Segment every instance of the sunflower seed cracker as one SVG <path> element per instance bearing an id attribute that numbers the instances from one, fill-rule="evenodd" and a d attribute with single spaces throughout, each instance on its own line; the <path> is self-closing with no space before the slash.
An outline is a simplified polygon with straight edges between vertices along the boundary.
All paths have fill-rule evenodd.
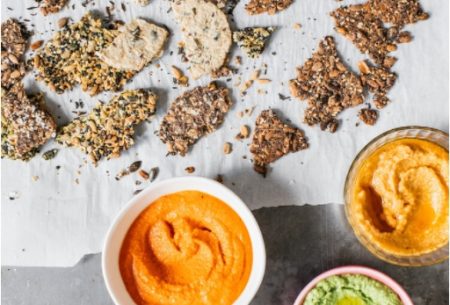
<path id="1" fill-rule="evenodd" d="M 230 109 L 232 102 L 229 97 L 227 88 L 217 86 L 213 81 L 208 86 L 202 87 L 197 87 L 184 93 L 175 100 L 170 107 L 161 124 L 159 132 L 159 136 L 163 143 L 167 144 L 168 153 L 173 155 L 178 154 L 185 156 L 190 146 L 194 145 L 201 137 L 214 131 L 221 125 L 224 119 L 225 115 Z"/>
<path id="2" fill-rule="evenodd" d="M 215 5 L 211 2 L 203 0 L 175 0 L 172 4 L 172 8 L 177 22 L 182 30 L 184 42 L 183 51 L 190 64 L 189 70 L 192 77 L 197 79 L 204 75 L 208 75 L 218 70 L 223 66 L 232 43 L 232 36 L 226 15 Z"/>
<path id="3" fill-rule="evenodd" d="M 155 113 L 157 96 L 149 90 L 138 89 L 125 91 L 113 97 L 109 103 L 105 104 L 100 103 L 88 114 L 77 118 L 67 125 L 63 127 L 57 136 L 57 141 L 63 145 L 76 147 L 88 155 L 94 164 L 104 157 L 108 159 L 119 157 L 122 150 L 128 150 L 134 143 L 134 128 L 140 123 L 148 118 Z"/>
<path id="4" fill-rule="evenodd" d="M 2 118 L 2 130 L 1 134 L 2 142 L 2 157 L 13 159 L 27 160 L 33 157 L 37 152 L 39 147 L 48 141 L 50 138 L 55 136 L 56 126 L 55 122 L 49 113 L 45 110 L 44 106 L 43 95 L 27 96 L 22 84 L 18 83 L 7 92 L 2 91 L 2 106 L 1 110 Z"/>
<path id="5" fill-rule="evenodd" d="M 293 96 L 307 101 L 308 105 L 304 115 L 305 122 L 309 125 L 320 124 L 321 129 L 333 132 L 337 129 L 338 123 L 336 119 L 337 115 L 346 108 L 352 107 L 360 104 L 364 101 L 363 88 L 361 79 L 347 68 L 339 57 L 333 37 L 327 36 L 320 42 L 318 50 L 307 60 L 303 66 L 297 69 L 298 74 L 296 79 L 290 80 L 290 90 Z"/>
<path id="6" fill-rule="evenodd" d="M 266 166 L 287 154 L 291 152 L 296 152 L 308 148 L 308 143 L 302 131 L 283 122 L 279 118 L 272 110 L 265 110 L 260 113 L 256 120 L 255 129 L 252 142 L 250 146 L 250 151 L 253 155 L 255 171 L 265 176 L 266 172 Z"/>
<path id="7" fill-rule="evenodd" d="M 276 27 L 246 27 L 246 28 L 239 30 L 233 32 L 233 41 L 246 53 L 248 57 L 252 58 L 256 58 L 260 56 L 263 52 L 265 48 L 267 42 L 274 31 Z"/>

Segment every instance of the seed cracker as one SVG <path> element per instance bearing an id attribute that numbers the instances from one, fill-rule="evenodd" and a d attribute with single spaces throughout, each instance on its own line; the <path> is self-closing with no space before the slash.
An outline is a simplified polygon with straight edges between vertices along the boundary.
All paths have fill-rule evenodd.
<path id="1" fill-rule="evenodd" d="M 78 117 L 61 129 L 57 136 L 56 140 L 60 143 L 70 147 L 72 146 L 80 149 L 89 156 L 94 164 L 104 157 L 108 159 L 119 157 L 122 150 L 128 150 L 134 143 L 133 136 L 137 125 L 147 119 L 155 113 L 157 96 L 151 91 L 141 89 L 125 91 L 113 97 L 109 103 L 105 104 L 99 104 L 87 115 Z"/>
<path id="2" fill-rule="evenodd" d="M 250 15 L 255 15 L 264 13 L 268 13 L 269 15 L 273 15 L 278 12 L 284 10 L 288 7 L 293 3 L 293 0 L 250 0 L 245 6 L 245 8 Z"/>
<path id="3" fill-rule="evenodd" d="M 424 12 L 418 0 L 368 0 L 373 13 L 378 17 L 384 22 L 400 27 L 420 21 L 425 20 L 429 18 L 429 13 Z"/>
<path id="4" fill-rule="evenodd" d="M 1 87 L 6 89 L 10 88 L 24 77 L 26 70 L 23 60 L 23 56 L 26 50 L 26 46 L 29 34 L 25 27 L 25 25 L 14 19 L 9 19 L 1 24 Z"/>
<path id="5" fill-rule="evenodd" d="M 236 44 L 251 58 L 256 58 L 260 56 L 263 52 L 265 48 L 267 42 L 274 31 L 276 27 L 246 27 L 246 28 L 239 30 L 233 32 L 233 39 Z"/>
<path id="6" fill-rule="evenodd" d="M 75 85 L 80 84 L 83 91 L 89 92 L 90 95 L 94 95 L 104 91 L 117 91 L 136 73 L 133 71 L 122 71 L 109 66 L 101 60 L 96 54 L 109 46 L 117 35 L 119 31 L 107 29 L 100 18 L 95 18 L 92 14 L 88 13 L 78 22 L 65 27 L 54 35 L 52 39 L 45 44 L 37 53 L 33 60 L 34 66 L 38 72 L 37 79 L 45 82 L 51 90 L 60 93 L 72 89 Z"/>
<path id="7" fill-rule="evenodd" d="M 290 80 L 290 90 L 293 96 L 303 100 L 307 100 L 308 104 L 304 117 L 306 124 L 311 125 L 320 124 L 321 129 L 333 132 L 337 129 L 338 123 L 336 118 L 339 113 L 345 109 L 351 107 L 361 104 L 364 100 L 362 80 L 347 68 L 339 57 L 333 37 L 327 36 L 320 42 L 318 50 L 307 60 L 303 66 L 297 69 L 298 74 L 296 79 Z"/>
<path id="8" fill-rule="evenodd" d="M 348 39 L 363 53 L 367 53 L 376 64 L 389 68 L 393 66 L 396 61 L 395 57 L 388 55 L 397 49 L 397 40 L 401 31 L 396 27 L 386 28 L 381 20 L 378 16 L 374 15 L 369 3 L 355 5 L 343 6 L 330 13 L 335 23 L 336 31 Z"/>
<path id="9" fill-rule="evenodd" d="M 2 106 L 1 110 L 2 118 L 2 157 L 13 159 L 27 160 L 33 157 L 37 152 L 39 147 L 44 144 L 51 138 L 55 136 L 56 124 L 54 120 L 44 107 L 43 95 L 39 94 L 32 96 L 27 96 L 21 83 L 17 83 L 8 91 L 2 90 Z"/>
<path id="10" fill-rule="evenodd" d="M 254 161 L 254 169 L 259 173 L 265 175 L 267 165 L 277 160 L 288 153 L 295 152 L 308 148 L 308 143 L 302 131 L 294 127 L 284 123 L 272 110 L 263 110 L 256 120 L 255 129 L 252 142 L 250 147 L 250 151 L 253 155 Z"/>
<path id="11" fill-rule="evenodd" d="M 367 87 L 369 91 L 373 93 L 374 97 L 373 101 L 377 109 L 382 109 L 389 101 L 386 95 L 390 89 L 394 86 L 397 77 L 396 74 L 383 67 L 375 67 L 364 61 L 360 61 L 358 65 L 361 73 L 361 78 L 363 85 Z M 385 96 L 385 99 L 381 98 Z"/>
<path id="12" fill-rule="evenodd" d="M 116 36 L 111 44 L 106 48 L 99 52 L 98 56 L 108 65 L 120 70 L 131 70 L 140 71 L 149 63 L 154 59 L 160 57 L 163 52 L 163 48 L 168 36 L 168 31 L 162 27 L 156 25 L 141 19 L 136 19 L 123 26 L 119 29 L 120 33 Z"/>
<path id="13" fill-rule="evenodd" d="M 184 93 L 175 100 L 170 107 L 161 124 L 159 132 L 159 136 L 163 143 L 167 144 L 168 153 L 174 155 L 178 154 L 182 156 L 186 155 L 190 146 L 194 145 L 201 137 L 214 131 L 221 125 L 224 120 L 225 115 L 231 107 L 232 103 L 227 88 L 218 86 L 213 82 L 204 87 L 197 87 Z"/>
<path id="14" fill-rule="evenodd" d="M 189 70 L 192 77 L 197 79 L 204 75 L 208 75 L 218 70 L 223 66 L 225 62 L 232 43 L 232 36 L 229 24 L 226 16 L 214 3 L 203 0 L 175 0 L 172 4 L 172 8 L 177 22 L 182 30 L 184 42 L 183 51 L 190 64 Z"/>
<path id="15" fill-rule="evenodd" d="M 49 14 L 60 12 L 59 11 L 66 5 L 67 1 L 68 0 L 43 0 L 41 1 L 40 2 L 40 9 L 41 13 L 45 16 Z"/>

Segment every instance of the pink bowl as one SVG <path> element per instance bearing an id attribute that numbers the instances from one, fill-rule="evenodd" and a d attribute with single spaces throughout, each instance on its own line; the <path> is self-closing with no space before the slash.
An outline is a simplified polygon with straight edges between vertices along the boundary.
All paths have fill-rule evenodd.
<path id="1" fill-rule="evenodd" d="M 341 267 L 335 268 L 321 274 L 316 277 L 306 286 L 303 289 L 298 296 L 293 305 L 302 305 L 307 295 L 310 291 L 320 281 L 326 278 L 334 275 L 351 274 L 357 274 L 364 275 L 380 282 L 384 284 L 393 290 L 397 294 L 404 305 L 414 305 L 411 299 L 404 289 L 395 281 L 391 278 L 385 274 L 376 270 L 367 267 L 359 266 L 345 266 Z"/>

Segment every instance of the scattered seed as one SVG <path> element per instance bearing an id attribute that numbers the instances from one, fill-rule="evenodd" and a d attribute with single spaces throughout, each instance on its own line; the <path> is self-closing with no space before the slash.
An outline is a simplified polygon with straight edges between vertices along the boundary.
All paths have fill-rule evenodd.
<path id="1" fill-rule="evenodd" d="M 141 167 L 142 163 L 142 161 L 136 161 L 134 162 L 130 165 L 128 169 L 130 173 L 132 173 L 136 171 Z"/>
<path id="2" fill-rule="evenodd" d="M 61 28 L 65 27 L 68 23 L 69 17 L 62 17 L 64 18 L 60 18 L 57 23 L 59 28 Z"/>
<path id="3" fill-rule="evenodd" d="M 269 79 L 257 79 L 256 81 L 260 84 L 266 84 L 271 82 L 271 80 Z"/>
<path id="4" fill-rule="evenodd" d="M 225 154 L 230 154 L 232 151 L 232 144 L 228 142 L 227 141 L 224 145 L 223 149 Z"/>
<path id="5" fill-rule="evenodd" d="M 30 45 L 31 50 L 34 50 L 32 51 L 36 50 L 41 47 L 44 41 L 43 40 L 39 40 L 34 42 Z"/>
<path id="6" fill-rule="evenodd" d="M 150 171 L 149 178 L 150 182 L 153 182 L 157 177 L 159 173 L 159 168 L 157 167 L 153 167 Z"/>
<path id="7" fill-rule="evenodd" d="M 50 150 L 49 150 L 44 153 L 43 152 L 42 158 L 45 160 L 50 160 L 56 157 L 56 156 L 59 151 L 59 149 L 52 149 Z"/>
<path id="8" fill-rule="evenodd" d="M 186 166 L 185 171 L 190 174 L 195 172 L 195 167 L 191 166 L 187 167 Z"/>
<path id="9" fill-rule="evenodd" d="M 139 174 L 143 179 L 148 180 L 149 178 L 149 173 L 141 169 L 138 173 L 139 173 Z"/>

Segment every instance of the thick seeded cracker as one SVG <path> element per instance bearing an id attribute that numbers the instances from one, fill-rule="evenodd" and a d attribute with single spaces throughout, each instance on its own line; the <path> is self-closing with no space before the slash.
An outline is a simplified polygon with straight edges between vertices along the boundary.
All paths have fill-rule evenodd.
<path id="1" fill-rule="evenodd" d="M 354 5 L 340 7 L 330 14 L 334 19 L 337 32 L 341 34 L 351 41 L 362 53 L 367 53 L 376 64 L 389 68 L 393 66 L 396 61 L 395 57 L 389 56 L 389 53 L 397 50 L 397 41 L 401 31 L 396 27 L 386 28 L 380 18 L 372 13 L 369 3 Z"/>
<path id="2" fill-rule="evenodd" d="M 228 112 L 232 104 L 228 94 L 228 89 L 223 87 L 217 86 L 214 82 L 204 87 L 197 87 L 184 93 L 180 96 L 172 103 L 168 112 L 163 119 L 159 132 L 160 139 L 167 145 L 168 153 L 173 155 L 178 154 L 182 156 L 186 155 L 190 146 L 194 145 L 201 137 L 214 131 L 221 125 L 227 112 Z"/>
<path id="3" fill-rule="evenodd" d="M 43 95 L 27 96 L 22 85 L 18 83 L 7 92 L 2 89 L 2 107 L 1 111 L 2 115 L 2 157 L 13 159 L 27 160 L 34 156 L 40 146 L 47 142 L 49 139 L 55 135 L 56 127 L 55 122 L 51 116 L 44 108 Z"/>
<path id="4" fill-rule="evenodd" d="M 428 19 L 429 17 L 428 13 L 424 12 L 418 0 L 369 0 L 369 3 L 372 10 L 373 14 L 380 18 L 383 22 L 388 23 L 400 27 L 402 27 L 408 24 L 415 23 L 419 21 Z"/>
<path id="5" fill-rule="evenodd" d="M 268 13 L 269 15 L 273 15 L 278 12 L 284 10 L 288 7 L 293 3 L 293 0 L 250 0 L 248 4 L 246 4 L 245 9 L 247 10 L 248 14 L 253 15 L 265 13 Z"/>
<path id="6" fill-rule="evenodd" d="M 302 131 L 296 128 L 282 122 L 272 110 L 264 110 L 257 118 L 252 142 L 250 147 L 250 151 L 253 155 L 254 161 L 254 169 L 259 173 L 265 175 L 266 171 L 266 166 L 287 154 L 291 152 L 296 152 L 308 148 L 308 143 Z"/>
<path id="7" fill-rule="evenodd" d="M 257 58 L 264 52 L 265 46 L 271 35 L 275 29 L 274 27 L 249 27 L 239 30 L 233 32 L 233 39 L 236 44 L 251 58 Z"/>
<path id="8" fill-rule="evenodd" d="M 132 71 L 122 71 L 109 66 L 98 58 L 97 53 L 109 46 L 118 33 L 116 30 L 110 30 L 106 28 L 101 19 L 95 18 L 88 12 L 79 22 L 65 27 L 54 35 L 53 39 L 47 42 L 38 52 L 34 58 L 34 66 L 38 72 L 37 79 L 43 81 L 48 85 L 50 89 L 59 93 L 72 89 L 77 84 L 81 84 L 82 91 L 87 91 L 90 95 L 94 95 L 103 91 L 117 91 L 136 73 Z"/>
<path id="9" fill-rule="evenodd" d="M 24 25 L 18 21 L 13 19 L 9 19 L 1 24 L 1 87 L 7 89 L 11 88 L 12 86 L 20 81 L 26 73 L 26 69 L 23 60 L 23 56 L 26 50 L 26 46 L 29 34 Z"/>
<path id="10" fill-rule="evenodd" d="M 360 61 L 358 65 L 361 73 L 361 78 L 363 85 L 367 87 L 370 92 L 374 94 L 373 102 L 378 109 L 382 108 L 390 101 L 386 96 L 387 92 L 392 88 L 395 83 L 397 78 L 396 74 L 383 67 L 376 67 L 371 65 L 364 61 Z"/>
<path id="11" fill-rule="evenodd" d="M 327 36 L 320 42 L 318 50 L 305 63 L 302 67 L 298 68 L 298 73 L 297 78 L 290 81 L 290 90 L 293 96 L 307 101 L 308 105 L 304 116 L 305 122 L 309 125 L 319 124 L 322 130 L 327 129 L 333 133 L 337 128 L 338 124 L 336 117 L 340 112 L 347 108 L 361 104 L 364 99 L 362 82 L 360 78 L 346 67 L 340 58 L 337 52 L 334 40 L 331 36 Z"/>
<path id="12" fill-rule="evenodd" d="M 105 156 L 107 159 L 119 157 L 122 150 L 126 150 L 134 144 L 133 136 L 136 125 L 147 119 L 155 113 L 157 96 L 149 90 L 138 89 L 125 91 L 113 97 L 109 103 L 105 104 L 98 104 L 89 114 L 77 118 L 61 129 L 57 136 L 57 141 L 69 147 L 73 146 L 81 149 L 84 153 L 88 154 L 91 160 L 95 163 Z"/>

